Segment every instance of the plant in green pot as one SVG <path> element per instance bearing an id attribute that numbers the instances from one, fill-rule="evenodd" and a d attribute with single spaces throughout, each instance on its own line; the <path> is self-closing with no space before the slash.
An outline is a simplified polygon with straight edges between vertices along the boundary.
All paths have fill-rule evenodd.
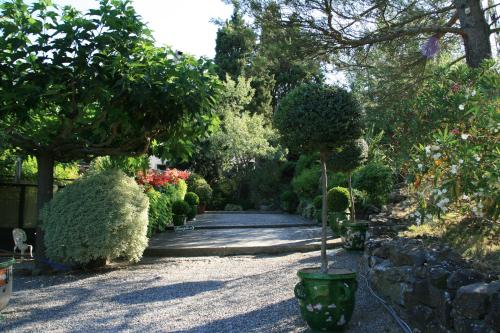
<path id="1" fill-rule="evenodd" d="M 344 145 L 334 150 L 330 157 L 328 163 L 331 169 L 336 172 L 345 172 L 348 176 L 348 185 L 349 183 L 348 195 L 350 210 L 350 223 L 343 223 L 342 230 L 343 247 L 349 250 L 363 250 L 366 237 L 366 232 L 368 228 L 368 221 L 357 221 L 356 219 L 355 206 L 352 183 L 352 172 L 366 162 L 368 155 L 368 145 L 364 139 L 357 139 Z"/>
<path id="2" fill-rule="evenodd" d="M 293 152 L 319 152 L 321 164 L 322 206 L 322 231 L 321 254 L 321 267 L 307 268 L 299 270 L 298 275 L 301 280 L 295 287 L 295 294 L 299 302 L 302 316 L 313 331 L 333 332 L 344 328 L 350 319 L 354 308 L 354 298 L 357 285 L 355 272 L 339 268 L 329 268 L 326 250 L 328 209 L 327 192 L 328 185 L 326 161 L 333 150 L 360 137 L 363 133 L 363 113 L 359 104 L 352 95 L 344 89 L 321 84 L 311 84 L 302 85 L 294 89 L 281 100 L 273 120 L 275 127 L 280 131 L 283 143 Z"/>
<path id="3" fill-rule="evenodd" d="M 192 192 L 188 192 L 185 196 L 184 201 L 187 202 L 190 207 L 189 212 L 188 210 L 187 217 L 188 221 L 194 220 L 196 216 L 197 212 L 198 206 L 200 202 L 199 196 L 196 193 Z"/>
<path id="4" fill-rule="evenodd" d="M 190 207 L 188 203 L 182 200 L 178 200 L 173 202 L 172 206 L 173 218 L 173 222 L 174 226 L 181 226 L 185 224 L 187 217 L 188 212 L 189 214 Z"/>
<path id="5" fill-rule="evenodd" d="M 342 225 L 347 219 L 346 211 L 350 206 L 349 192 L 347 188 L 338 186 L 333 188 L 328 191 L 327 197 L 329 212 L 329 217 L 328 221 L 332 230 L 335 235 L 341 235 Z"/>

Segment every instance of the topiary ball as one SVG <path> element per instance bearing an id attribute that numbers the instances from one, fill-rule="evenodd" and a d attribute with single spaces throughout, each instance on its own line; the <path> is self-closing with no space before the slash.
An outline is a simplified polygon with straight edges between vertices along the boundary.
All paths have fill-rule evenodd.
<path id="1" fill-rule="evenodd" d="M 188 214 L 190 209 L 190 205 L 186 202 L 182 200 L 176 200 L 178 201 L 174 201 L 172 205 L 172 210 L 173 214 L 178 215 L 186 215 Z"/>
<path id="2" fill-rule="evenodd" d="M 333 212 L 344 212 L 350 206 L 349 193 L 348 189 L 344 187 L 335 187 L 329 190 L 327 195 L 328 205 L 329 210 Z"/>
<path id="3" fill-rule="evenodd" d="M 313 200 L 313 206 L 316 208 L 314 209 L 320 210 L 322 209 L 323 197 L 322 195 L 317 195 Z"/>
<path id="4" fill-rule="evenodd" d="M 192 192 L 187 192 L 184 198 L 184 199 L 189 205 L 194 206 L 198 205 L 200 201 L 199 197 L 196 193 Z"/>
<path id="5" fill-rule="evenodd" d="M 148 198 L 133 178 L 127 176 L 121 171 L 115 169 L 96 173 L 82 178 L 60 190 L 41 212 L 42 227 L 44 231 L 44 241 L 47 249 L 46 254 L 52 261 L 85 264 L 101 259 L 110 260 L 121 256 L 131 261 L 138 261 L 147 245 L 148 210 L 149 202 Z"/>
<path id="6" fill-rule="evenodd" d="M 273 117 L 273 125 L 280 131 L 283 143 L 292 150 L 301 151 L 327 151 L 359 138 L 363 134 L 364 122 L 364 115 L 360 105 L 351 93 L 342 88 L 315 83 L 307 83 L 299 86 L 282 98 Z"/>

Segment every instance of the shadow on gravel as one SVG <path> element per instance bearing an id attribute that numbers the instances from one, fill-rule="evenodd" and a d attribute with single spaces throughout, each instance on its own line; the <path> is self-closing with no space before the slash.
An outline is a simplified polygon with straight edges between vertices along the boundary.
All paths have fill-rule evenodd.
<path id="1" fill-rule="evenodd" d="M 297 301 L 292 298 L 259 309 L 242 314 L 210 322 L 200 326 L 194 327 L 184 330 L 172 331 L 172 333 L 188 333 L 234 332 L 285 332 L 291 327 L 291 323 L 295 321 L 298 326 L 303 326 L 298 310 Z"/>
<path id="2" fill-rule="evenodd" d="M 226 282 L 222 281 L 215 281 L 186 282 L 169 285 L 152 287 L 144 289 L 140 289 L 117 295 L 111 298 L 112 301 L 122 304 L 137 304 L 171 300 L 176 299 L 180 299 L 196 295 L 200 293 L 216 290 L 222 288 Z"/>

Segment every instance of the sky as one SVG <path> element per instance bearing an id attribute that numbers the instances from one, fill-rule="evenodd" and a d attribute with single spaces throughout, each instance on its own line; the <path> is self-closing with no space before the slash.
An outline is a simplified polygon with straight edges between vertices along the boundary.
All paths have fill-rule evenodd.
<path id="1" fill-rule="evenodd" d="M 159 45 L 169 44 L 173 49 L 185 52 L 199 57 L 204 56 L 213 58 L 215 54 L 215 40 L 218 27 L 209 21 L 214 18 L 226 20 L 232 15 L 232 6 L 226 5 L 220 0 L 133 0 L 134 7 L 143 20 L 153 32 L 154 37 Z M 98 0 L 54 0 L 54 3 L 61 5 L 71 5 L 81 11 L 85 11 L 98 6 Z"/>

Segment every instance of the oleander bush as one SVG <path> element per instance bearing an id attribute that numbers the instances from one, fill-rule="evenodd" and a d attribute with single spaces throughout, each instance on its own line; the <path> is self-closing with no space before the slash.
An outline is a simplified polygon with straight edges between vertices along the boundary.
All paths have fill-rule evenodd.
<path id="1" fill-rule="evenodd" d="M 48 258 L 57 262 L 85 264 L 97 260 L 111 260 L 118 257 L 122 257 L 134 262 L 138 261 L 147 245 L 148 212 L 149 200 L 143 190 L 134 180 L 118 170 L 109 170 L 84 177 L 67 186 L 56 193 L 53 199 L 41 212 L 42 227 L 44 231 L 44 239 Z"/>

